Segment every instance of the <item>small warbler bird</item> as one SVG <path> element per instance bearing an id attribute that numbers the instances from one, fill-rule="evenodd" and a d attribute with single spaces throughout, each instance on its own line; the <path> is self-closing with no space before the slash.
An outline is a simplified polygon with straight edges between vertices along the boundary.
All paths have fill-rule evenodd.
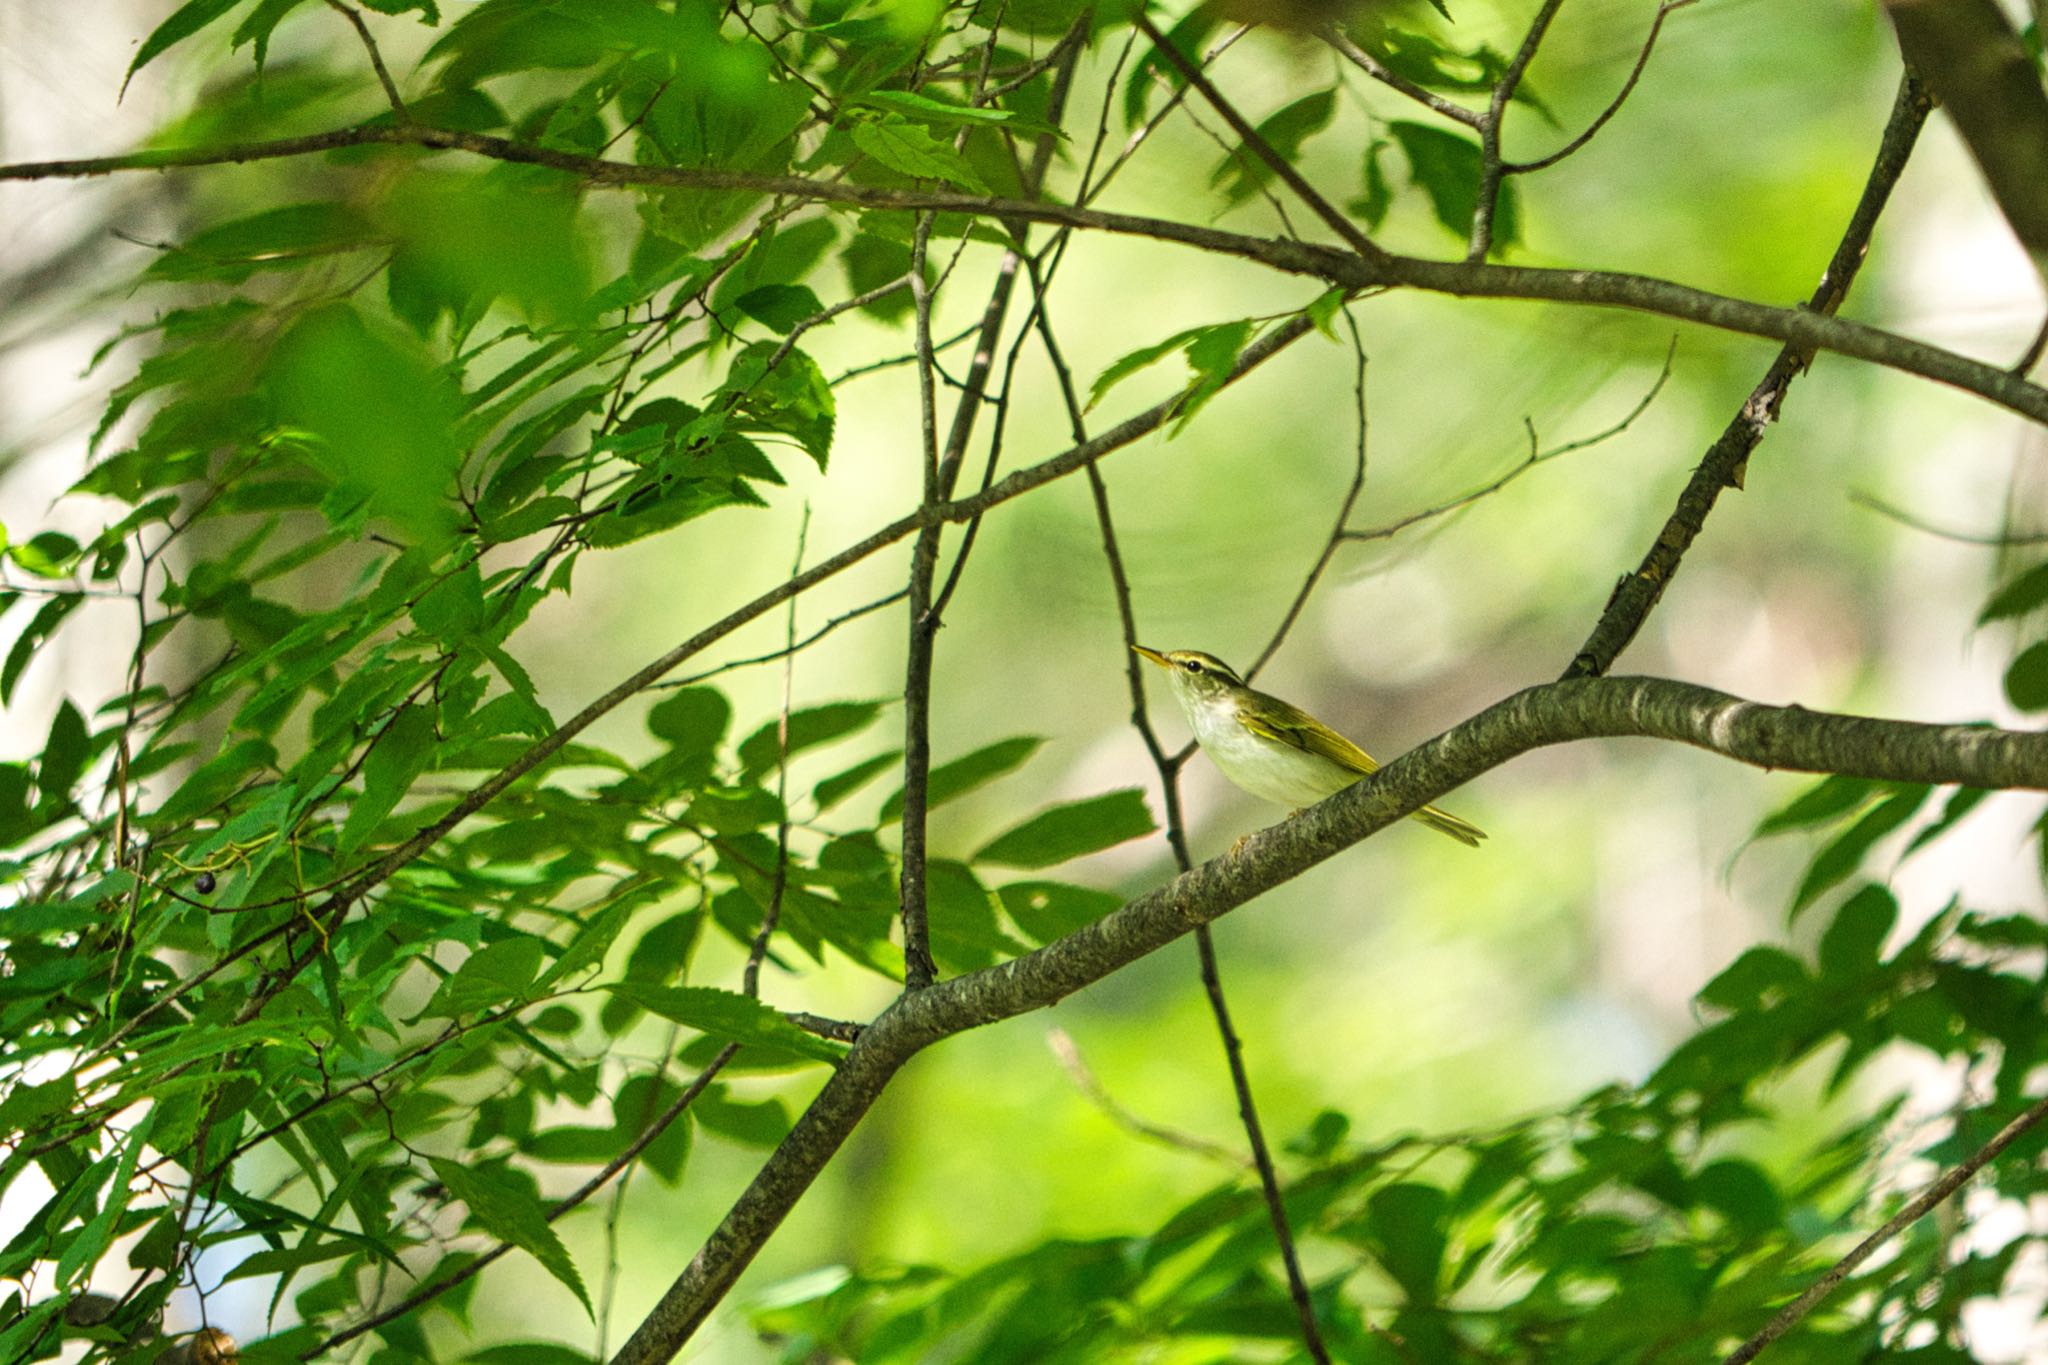
<path id="1" fill-rule="evenodd" d="M 1297 707 L 1247 685 L 1233 670 L 1212 655 L 1191 650 L 1159 651 L 1134 644 L 1137 654 L 1166 670 L 1170 687 L 1206 755 L 1231 782 L 1254 795 L 1298 809 L 1314 804 L 1376 771 L 1380 765 L 1359 747 Z M 1415 819 L 1472 847 L 1486 836 L 1476 826 L 1430 805 L 1412 813 Z"/>

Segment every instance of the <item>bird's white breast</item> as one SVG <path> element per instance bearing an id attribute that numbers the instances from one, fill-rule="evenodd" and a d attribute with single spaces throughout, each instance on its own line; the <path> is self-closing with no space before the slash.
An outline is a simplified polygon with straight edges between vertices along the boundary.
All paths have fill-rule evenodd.
<path id="1" fill-rule="evenodd" d="M 1251 734 L 1240 722 L 1235 702 L 1225 695 L 1209 699 L 1176 693 L 1181 706 L 1205 753 L 1223 774 L 1236 785 L 1265 799 L 1297 809 L 1309 806 L 1357 781 L 1359 775 L 1328 759 Z"/>

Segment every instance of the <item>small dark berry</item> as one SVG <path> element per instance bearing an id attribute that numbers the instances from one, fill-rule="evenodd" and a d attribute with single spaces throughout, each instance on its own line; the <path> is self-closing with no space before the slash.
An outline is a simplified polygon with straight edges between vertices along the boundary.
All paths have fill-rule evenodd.
<path id="1" fill-rule="evenodd" d="M 216 886 L 216 880 L 212 872 L 201 872 L 194 881 L 195 888 L 198 894 L 203 895 L 211 894 Z"/>

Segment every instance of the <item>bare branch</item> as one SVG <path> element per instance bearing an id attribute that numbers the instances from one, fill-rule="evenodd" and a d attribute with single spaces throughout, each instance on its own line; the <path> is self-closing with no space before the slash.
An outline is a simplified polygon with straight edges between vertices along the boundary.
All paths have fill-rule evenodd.
<path id="1" fill-rule="evenodd" d="M 1619 581 L 1602 615 L 1564 674 L 1589 677 L 1606 671 L 1634 637 L 1658 601 L 1724 488 L 1741 488 L 1750 456 L 1777 417 L 1791 382 L 1811 364 L 1813 349 L 1794 343 L 1785 347 L 1694 471 L 1675 507 L 1636 570 Z M 1807 306 L 1814 316 L 1831 315 L 1840 306 L 1866 254 L 1875 225 L 1911 153 L 1930 106 L 1926 93 L 1910 74 L 1902 80 L 1863 194 Z"/>
<path id="2" fill-rule="evenodd" d="M 1139 1137 L 1239 1169 L 1251 1169 L 1254 1163 L 1245 1155 L 1196 1135 L 1149 1121 L 1135 1114 L 1118 1102 L 1088 1066 L 1071 1036 L 1062 1028 L 1054 1027 L 1048 1031 L 1047 1042 L 1059 1063 L 1085 1097 L 1119 1127 Z"/>
<path id="3" fill-rule="evenodd" d="M 359 11 L 340 0 L 326 0 L 328 6 L 343 16 L 352 25 L 367 52 L 375 74 L 398 121 L 402 124 L 411 124 L 413 120 L 387 68 L 375 39 Z"/>
<path id="4" fill-rule="evenodd" d="M 1333 49 L 1376 80 L 1444 117 L 1476 130 L 1484 125 L 1487 116 L 1439 96 L 1387 67 L 1355 42 L 1339 25 L 1331 24 L 1321 34 Z"/>
<path id="5" fill-rule="evenodd" d="M 1502 162 L 1502 172 L 1509 175 L 1536 172 L 1561 162 L 1586 146 L 1623 106 L 1637 85 L 1657 42 L 1666 19 L 1672 11 L 1694 4 L 1696 0 L 1663 0 L 1654 17 L 1648 33 L 1625 82 L 1613 99 L 1582 132 L 1556 151 L 1546 156 L 1525 162 Z"/>

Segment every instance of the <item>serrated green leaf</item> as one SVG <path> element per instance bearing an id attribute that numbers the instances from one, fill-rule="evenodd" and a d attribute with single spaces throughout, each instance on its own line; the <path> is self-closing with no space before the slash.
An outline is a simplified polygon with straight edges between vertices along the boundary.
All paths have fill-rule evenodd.
<path id="1" fill-rule="evenodd" d="M 965 159 L 951 145 L 936 138 L 922 126 L 892 113 L 877 119 L 863 119 L 854 124 L 850 133 L 855 146 L 881 164 L 911 177 L 942 180 L 975 193 L 986 194 L 988 189 Z"/>
<path id="2" fill-rule="evenodd" d="M 873 779 L 896 765 L 902 757 L 902 750 L 892 750 L 862 761 L 850 768 L 822 780 L 813 788 L 813 801 L 821 811 L 831 808 Z"/>
<path id="3" fill-rule="evenodd" d="M 1131 787 L 1044 810 L 987 843 L 974 856 L 974 861 L 1029 868 L 1049 867 L 1152 832 L 1156 828 L 1142 790 Z"/>
<path id="4" fill-rule="evenodd" d="M 338 848 L 345 853 L 358 849 L 406 794 L 431 761 L 437 739 L 434 712 L 427 706 L 414 705 L 403 708 L 374 739 L 363 764 L 364 791 L 352 803 L 338 841 Z"/>
<path id="5" fill-rule="evenodd" d="M 605 982 L 603 989 L 651 1013 L 708 1034 L 745 1044 L 757 1044 L 836 1065 L 846 1052 L 842 1046 L 802 1030 L 756 998 L 707 987 L 662 986 L 636 981 Z"/>
<path id="6" fill-rule="evenodd" d="M 1093 408 L 1108 391 L 1124 379 L 1183 347 L 1205 329 L 1197 327 L 1185 330 L 1157 343 L 1138 348 L 1115 361 L 1098 376 L 1091 387 L 1088 407 Z"/>
<path id="7" fill-rule="evenodd" d="M 528 1252 L 556 1279 L 571 1290 L 589 1313 L 592 1307 L 584 1284 L 567 1250 L 549 1224 L 544 1207 L 520 1185 L 452 1160 L 431 1156 L 429 1162 L 439 1180 L 491 1236 Z"/>

